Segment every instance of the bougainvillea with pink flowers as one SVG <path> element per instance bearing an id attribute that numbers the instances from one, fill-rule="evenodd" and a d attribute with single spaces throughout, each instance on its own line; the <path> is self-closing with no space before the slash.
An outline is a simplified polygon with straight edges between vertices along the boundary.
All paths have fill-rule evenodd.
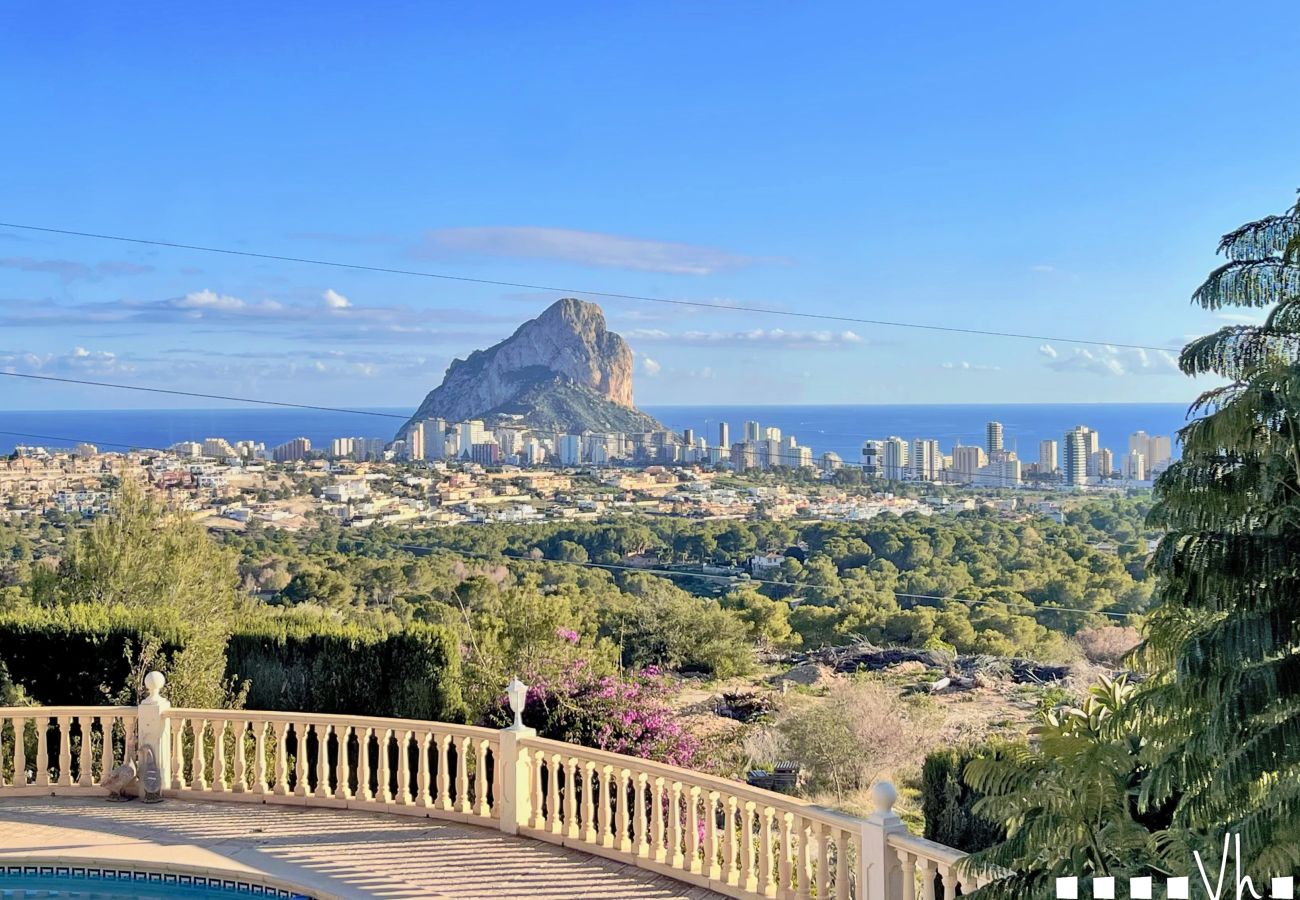
<path id="1" fill-rule="evenodd" d="M 566 666 L 558 676 L 524 676 L 529 687 L 523 721 L 544 737 L 686 767 L 691 766 L 699 751 L 699 742 L 675 722 L 668 701 L 673 689 L 671 681 L 654 666 L 629 674 L 597 674 L 585 660 L 579 659 Z M 500 726 L 508 724 L 511 718 L 504 695 L 489 716 L 489 724 Z"/>

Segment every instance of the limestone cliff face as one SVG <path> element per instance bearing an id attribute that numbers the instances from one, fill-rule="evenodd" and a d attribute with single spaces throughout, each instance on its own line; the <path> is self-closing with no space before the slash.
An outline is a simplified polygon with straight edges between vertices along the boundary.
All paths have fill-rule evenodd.
<path id="1" fill-rule="evenodd" d="M 535 428 L 569 431 L 645 431 L 659 429 L 658 423 L 633 407 L 632 352 L 621 336 L 607 330 L 600 306 L 568 297 L 556 302 L 536 318 L 521 325 L 509 339 L 450 364 L 442 384 L 429 393 L 412 420 L 439 417 L 451 422 L 481 419 L 491 422 L 512 421 Z"/>

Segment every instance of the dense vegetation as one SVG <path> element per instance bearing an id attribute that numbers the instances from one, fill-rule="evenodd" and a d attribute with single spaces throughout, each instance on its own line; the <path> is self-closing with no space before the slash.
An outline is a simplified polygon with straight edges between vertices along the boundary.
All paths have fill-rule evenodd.
<path id="1" fill-rule="evenodd" d="M 1009 897 L 1051 896 L 1055 876 L 1132 876 L 1190 872 L 1192 850 L 1218 860 L 1224 833 L 1240 835 L 1240 868 L 1258 880 L 1291 873 L 1300 860 L 1300 524 L 1300 203 L 1286 214 L 1251 223 L 1225 236 L 1219 248 L 1230 260 L 1210 274 L 1193 299 L 1208 310 L 1232 306 L 1268 309 L 1262 325 L 1231 325 L 1187 345 L 1179 361 L 1184 372 L 1228 381 L 1202 395 L 1193 408 L 1198 417 L 1182 430 L 1183 456 L 1157 481 L 1151 522 L 1166 531 L 1152 562 L 1159 600 L 1136 657 L 1149 676 L 1137 689 L 1121 681 L 1098 684 L 1082 707 L 1046 714 L 1038 732 L 1038 750 L 1016 747 L 991 750 L 965 768 L 966 782 L 984 796 L 975 809 L 1009 826 L 1006 840 L 977 856 L 975 867 L 1008 869 L 1017 874 L 984 890 Z"/>
<path id="2" fill-rule="evenodd" d="M 1051 657 L 1063 653 L 1062 636 L 1106 621 L 1105 613 L 1141 613 L 1151 597 L 1142 566 L 1146 548 L 1143 501 L 1116 498 L 1078 508 L 1062 526 L 1037 516 L 1009 521 L 990 511 L 965 512 L 955 517 L 887 516 L 862 524 L 748 521 L 706 522 L 670 518 L 517 526 L 480 525 L 412 532 L 373 528 L 359 534 L 327 527 L 305 538 L 268 530 L 230 539 L 240 551 L 247 585 L 278 602 L 309 605 L 396 624 L 412 621 L 460 622 L 501 592 L 540 591 L 568 605 L 569 625 L 620 646 L 625 665 L 657 664 L 723 674 L 744 670 L 746 654 L 732 652 L 749 641 L 773 647 L 842 643 L 857 635 L 882 643 L 949 645 L 960 651 Z M 701 565 L 746 567 L 751 556 L 773 551 L 784 556 L 779 567 L 759 575 L 764 582 L 690 577 Z M 626 565 L 630 559 L 675 568 L 680 578 L 563 564 Z"/>

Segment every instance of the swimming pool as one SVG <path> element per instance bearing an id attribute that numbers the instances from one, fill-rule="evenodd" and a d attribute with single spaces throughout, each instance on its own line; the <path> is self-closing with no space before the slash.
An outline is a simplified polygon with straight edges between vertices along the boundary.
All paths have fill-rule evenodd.
<path id="1" fill-rule="evenodd" d="M 116 867 L 57 865 L 28 865 L 0 866 L 0 896 L 6 898 L 66 898 L 78 900 L 230 900 L 234 898 L 282 898 L 286 900 L 313 900 L 310 896 L 290 890 L 229 877 L 158 871 L 146 871 Z"/>

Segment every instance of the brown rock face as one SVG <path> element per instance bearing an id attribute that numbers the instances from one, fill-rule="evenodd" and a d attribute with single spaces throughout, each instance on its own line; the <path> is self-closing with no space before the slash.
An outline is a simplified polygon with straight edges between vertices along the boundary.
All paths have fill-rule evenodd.
<path id="1" fill-rule="evenodd" d="M 453 423 L 473 419 L 497 420 L 508 419 L 540 429 L 650 431 L 659 425 L 633 407 L 632 350 L 620 336 L 607 330 L 600 306 L 568 297 L 551 305 L 540 316 L 521 325 L 511 337 L 487 349 L 473 352 L 466 360 L 453 360 L 441 385 L 428 395 L 413 419 L 439 417 Z"/>

